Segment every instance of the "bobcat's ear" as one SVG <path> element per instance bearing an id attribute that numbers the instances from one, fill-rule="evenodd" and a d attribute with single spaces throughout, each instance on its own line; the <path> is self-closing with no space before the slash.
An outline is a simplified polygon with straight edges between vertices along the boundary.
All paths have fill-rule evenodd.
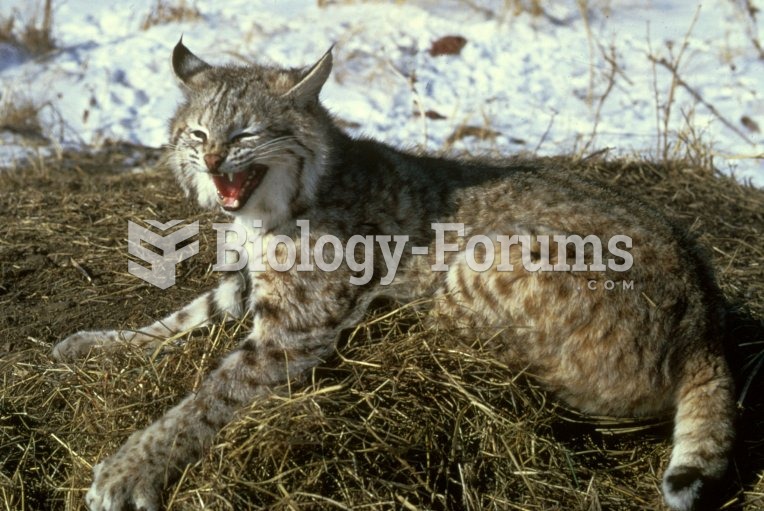
<path id="1" fill-rule="evenodd" d="M 314 65 L 303 74 L 299 82 L 285 93 L 283 97 L 292 98 L 300 106 L 305 106 L 318 100 L 318 96 L 323 86 L 331 73 L 332 67 L 332 46 Z"/>
<path id="2" fill-rule="evenodd" d="M 173 51 L 172 58 L 172 65 L 175 74 L 182 83 L 189 87 L 193 87 L 194 83 L 193 78 L 201 72 L 211 68 L 211 66 L 195 55 L 182 43 L 182 36 Z"/>

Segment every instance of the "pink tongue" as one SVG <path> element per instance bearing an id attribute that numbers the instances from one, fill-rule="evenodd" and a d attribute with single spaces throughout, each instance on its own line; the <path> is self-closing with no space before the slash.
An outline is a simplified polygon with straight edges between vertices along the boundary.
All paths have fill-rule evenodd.
<path id="1" fill-rule="evenodd" d="M 229 180 L 229 174 L 222 174 L 212 175 L 214 183 L 220 195 L 225 199 L 237 199 L 242 191 L 248 176 L 247 170 L 233 174 L 233 180 Z"/>

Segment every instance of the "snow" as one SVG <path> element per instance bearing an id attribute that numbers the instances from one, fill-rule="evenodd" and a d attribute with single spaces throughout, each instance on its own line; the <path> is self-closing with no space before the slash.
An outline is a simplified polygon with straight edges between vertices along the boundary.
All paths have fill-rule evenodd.
<path id="1" fill-rule="evenodd" d="M 585 17 L 574 0 L 551 2 L 546 17 L 507 11 L 512 2 L 412 0 L 388 4 L 339 1 L 322 7 L 314 0 L 230 0 L 226 2 L 184 2 L 199 9 L 201 19 L 159 24 L 144 30 L 140 26 L 157 1 L 97 2 L 90 0 L 54 1 L 54 37 L 59 48 L 49 56 L 34 59 L 0 42 L 0 103 L 26 98 L 45 106 L 41 112 L 51 146 L 36 149 L 7 132 L 0 133 L 0 168 L 31 152 L 117 141 L 158 147 L 167 141 L 167 123 L 181 97 L 169 65 L 170 52 L 182 33 L 188 48 L 212 63 L 255 61 L 300 67 L 313 63 L 334 43 L 335 73 L 322 92 L 322 100 L 353 134 L 370 136 L 396 146 L 495 154 L 524 151 L 543 155 L 567 153 L 588 154 L 606 148 L 612 156 L 659 158 L 663 152 L 663 111 L 671 90 L 672 73 L 647 58 L 651 55 L 673 61 L 686 43 L 677 74 L 703 101 L 681 86 L 675 87 L 668 128 L 669 154 L 683 155 L 685 141 L 699 141 L 713 149 L 714 163 L 721 170 L 764 187 L 764 134 L 743 125 L 744 115 L 764 128 L 764 64 L 751 41 L 751 35 L 764 38 L 738 1 L 710 0 L 701 3 L 679 0 L 589 1 L 590 10 Z M 435 39 L 456 34 L 468 40 L 460 55 L 432 56 L 427 52 Z M 0 16 L 30 16 L 41 7 L 25 0 L 3 0 Z M 492 138 L 466 137 L 447 145 L 448 138 L 462 125 L 485 127 L 499 134 Z M 447 117 L 436 121 L 416 114 L 430 110 Z M 618 67 L 607 95 L 612 70 L 608 57 L 613 54 Z M 166 0 L 167 5 L 182 5 L 182 0 Z"/>

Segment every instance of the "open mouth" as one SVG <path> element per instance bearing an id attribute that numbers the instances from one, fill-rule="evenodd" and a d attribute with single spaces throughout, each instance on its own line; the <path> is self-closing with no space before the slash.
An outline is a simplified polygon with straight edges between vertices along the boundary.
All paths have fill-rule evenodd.
<path id="1" fill-rule="evenodd" d="M 254 164 L 241 172 L 234 172 L 212 173 L 211 176 L 217 190 L 218 202 L 225 211 L 236 211 L 243 207 L 252 194 L 260 184 L 268 169 L 266 165 L 258 164 Z"/>

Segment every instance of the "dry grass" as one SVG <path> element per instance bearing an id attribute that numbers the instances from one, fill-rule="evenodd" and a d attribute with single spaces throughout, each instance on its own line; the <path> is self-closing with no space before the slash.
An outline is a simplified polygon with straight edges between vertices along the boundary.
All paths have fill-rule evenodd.
<path id="1" fill-rule="evenodd" d="M 44 134 L 44 129 L 40 117 L 40 112 L 44 106 L 37 103 L 25 97 L 5 93 L 0 102 L 0 131 L 7 131 L 20 136 L 29 142 L 47 142 L 47 138 Z"/>
<path id="2" fill-rule="evenodd" d="M 141 24 L 141 29 L 146 30 L 153 26 L 173 22 L 179 22 L 196 21 L 201 19 L 202 15 L 195 2 L 191 4 L 185 0 L 156 0 L 155 4 L 148 15 L 146 16 Z"/>
<path id="3" fill-rule="evenodd" d="M 39 3 L 37 12 L 20 27 L 18 26 L 20 18 L 18 13 L 0 19 L 0 42 L 10 43 L 22 49 L 29 55 L 36 56 L 45 54 L 56 48 L 55 42 L 52 36 L 53 19 L 52 0 L 45 0 L 42 9 L 42 14 L 39 13 Z"/>
<path id="4" fill-rule="evenodd" d="M 168 509 L 456 509 L 660 509 L 659 477 L 668 460 L 670 425 L 664 421 L 638 423 L 581 417 L 554 404 L 548 396 L 488 357 L 471 338 L 421 328 L 415 308 L 390 309 L 381 305 L 359 329 L 348 333 L 335 360 L 312 375 L 305 387 L 287 389 L 252 406 L 217 436 L 213 449 L 165 494 Z M 184 346 L 172 344 L 153 356 L 129 350 L 107 358 L 101 355 L 76 364 L 55 363 L 49 355 L 52 344 L 77 329 L 142 325 L 172 310 L 217 282 L 209 267 L 214 258 L 214 215 L 197 211 L 183 200 L 167 172 L 161 170 L 137 174 L 125 171 L 125 150 L 114 148 L 99 155 L 69 154 L 58 160 L 0 175 L 0 416 L 0 504 L 8 510 L 79 509 L 95 462 L 116 450 L 129 433 L 148 424 L 195 386 L 223 354 L 233 346 L 243 325 L 222 325 L 189 335 Z M 746 393 L 741 412 L 740 445 L 721 499 L 729 502 L 725 509 L 761 509 L 764 486 L 764 373 L 756 368 L 764 352 L 764 193 L 682 162 L 652 163 L 557 158 L 560 167 L 609 182 L 644 198 L 695 232 L 714 255 L 721 285 L 731 305 L 730 342 L 738 347 L 735 365 Z M 147 219 L 191 218 L 200 220 L 200 255 L 179 265 L 177 286 L 161 292 L 127 274 L 126 222 Z"/>

